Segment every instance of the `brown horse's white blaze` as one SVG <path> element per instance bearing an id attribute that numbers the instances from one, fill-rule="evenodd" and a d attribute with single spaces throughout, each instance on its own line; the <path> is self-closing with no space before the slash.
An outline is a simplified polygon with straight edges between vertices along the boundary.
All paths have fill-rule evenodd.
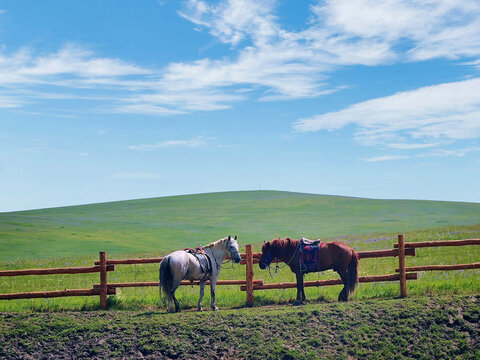
<path id="1" fill-rule="evenodd" d="M 276 239 L 264 243 L 262 247 L 262 255 L 260 259 L 259 265 L 261 269 L 265 269 L 276 258 L 286 263 L 290 268 L 292 272 L 296 274 L 297 286 L 297 297 L 294 303 L 296 305 L 303 303 L 306 298 L 304 288 L 304 274 L 308 272 L 317 272 L 332 269 L 339 274 L 344 284 L 344 286 L 338 297 L 338 301 L 348 301 L 349 297 L 354 291 L 358 282 L 358 271 L 359 257 L 357 252 L 345 243 L 341 242 L 337 242 L 323 243 L 319 250 L 318 268 L 308 271 L 302 270 L 297 257 L 300 241 L 289 238 L 285 239 Z"/>

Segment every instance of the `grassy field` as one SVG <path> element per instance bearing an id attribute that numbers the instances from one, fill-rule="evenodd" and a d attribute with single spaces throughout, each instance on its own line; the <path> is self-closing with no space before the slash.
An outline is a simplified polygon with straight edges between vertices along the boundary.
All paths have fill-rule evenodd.
<path id="1" fill-rule="evenodd" d="M 269 240 L 277 236 L 291 236 L 322 237 L 325 241 L 342 240 L 359 251 L 392 248 L 398 233 L 404 233 L 408 241 L 448 240 L 480 237 L 480 204 L 421 201 L 374 200 L 267 191 L 256 191 L 183 196 L 0 214 L 0 269 L 40 268 L 74 266 L 91 266 L 98 256 L 98 250 L 107 250 L 109 258 L 141 257 L 160 256 L 172 250 L 208 243 L 228 234 L 238 234 L 242 252 L 244 244 L 252 243 L 257 252 L 263 240 Z M 410 295 L 448 294 L 480 294 L 480 270 L 462 271 L 419 273 L 419 280 L 407 283 Z M 0 293 L 56 290 L 68 288 L 91 288 L 93 283 L 99 283 L 98 274 L 66 275 L 11 277 L 0 277 Z M 98 308 L 98 297 L 0 301 L 0 311 L 20 311 L 93 310 Z M 419 249 L 416 257 L 407 258 L 407 265 L 450 264 L 480 262 L 480 247 L 471 247 Z M 158 310 L 158 290 L 154 288 L 120 289 L 118 295 L 109 299 L 109 309 L 126 310 L 148 309 Z M 109 282 L 158 281 L 158 265 L 119 265 L 115 273 L 109 273 Z M 375 298 L 395 298 L 398 294 L 398 283 L 360 284 L 353 300 L 360 301 Z M 361 260 L 359 275 L 392 274 L 399 263 L 395 258 Z M 217 291 L 217 304 L 222 308 L 237 308 L 243 306 L 246 295 L 236 286 L 218 286 Z M 290 302 L 295 296 L 295 289 L 260 291 L 255 292 L 255 305 L 282 304 Z M 341 286 L 324 288 L 307 288 L 307 296 L 310 302 L 330 302 L 336 300 Z M 275 279 L 271 279 L 269 273 L 255 266 L 255 277 L 268 283 L 294 281 L 294 275 L 286 268 L 281 270 Z M 178 290 L 178 297 L 182 308 L 194 308 L 198 299 L 198 287 L 187 287 Z M 245 279 L 245 267 L 237 265 L 231 270 L 227 265 L 220 275 L 221 279 Z M 329 271 L 306 275 L 306 280 L 337 278 L 336 272 Z M 209 304 L 208 290 L 203 303 Z"/>
<path id="2" fill-rule="evenodd" d="M 217 312 L 166 314 L 162 312 L 152 311 L 120 312 L 116 311 L 98 312 L 34 313 L 30 314 L 0 313 L 0 359 L 50 358 L 77 359 L 135 358 L 166 359 L 186 358 L 193 359 L 372 359 L 480 359 L 480 297 L 450 295 L 402 299 L 354 301 L 350 303 L 315 304 L 298 307 L 283 306 L 248 309 L 225 310 Z"/>
<path id="3" fill-rule="evenodd" d="M 49 358 L 192 358 L 203 359 L 238 358 L 287 359 L 480 359 L 480 270 L 459 271 L 419 273 L 419 280 L 408 282 L 408 299 L 398 299 L 399 283 L 360 284 L 350 303 L 335 302 L 341 287 L 306 288 L 307 304 L 298 308 L 289 306 L 295 296 L 296 289 L 255 291 L 255 308 L 245 308 L 245 294 L 236 286 L 217 286 L 217 304 L 222 311 L 198 313 L 192 310 L 198 301 L 198 287 L 184 286 L 177 293 L 183 313 L 166 315 L 164 304 L 159 304 L 158 288 L 119 289 L 118 295 L 108 298 L 108 312 L 99 311 L 99 297 L 89 297 L 0 301 L 0 359 Z M 101 250 L 107 251 L 109 258 L 146 257 L 163 255 L 173 250 L 207 244 L 228 234 L 238 234 L 242 253 L 245 244 L 252 243 L 258 252 L 263 241 L 279 236 L 321 238 L 325 241 L 341 240 L 359 251 L 392 248 L 399 233 L 405 234 L 406 241 L 450 240 L 480 237 L 480 204 L 420 201 L 374 200 L 266 191 L 209 194 L 152 199 L 0 214 L 0 269 L 42 268 L 92 265 Z M 100 280 L 98 274 L 0 277 L 0 293 L 56 290 L 68 288 L 89 288 Z M 480 262 L 480 246 L 465 247 L 418 249 L 416 257 L 407 257 L 407 265 L 450 264 Z M 117 265 L 117 271 L 109 273 L 109 282 L 158 281 L 158 265 Z M 399 262 L 393 258 L 360 260 L 360 275 L 393 274 Z M 296 280 L 288 268 L 281 269 L 274 279 L 255 265 L 255 278 L 270 283 Z M 220 274 L 220 279 L 245 279 L 245 266 L 227 264 Z M 338 278 L 334 272 L 307 274 L 306 280 Z M 207 290 L 203 307 L 207 310 L 210 298 Z"/>
<path id="4" fill-rule="evenodd" d="M 466 270 L 464 271 L 432 272 L 419 273 L 419 280 L 409 281 L 407 287 L 410 295 L 480 294 L 480 270 Z M 9 277 L 0 278 L 0 293 L 55 290 L 67 288 L 91 288 L 93 283 L 99 283 L 99 274 L 82 274 L 80 275 L 64 275 Z M 0 311 L 47 311 L 94 310 L 99 308 L 98 297 L 68 298 L 0 301 Z M 456 264 L 478 262 L 480 258 L 480 247 L 470 247 L 418 249 L 416 257 L 407 257 L 407 265 Z M 164 309 L 164 305 L 159 306 L 158 288 L 153 288 L 118 289 L 117 296 L 109 298 L 108 308 L 119 310 L 155 310 Z M 150 281 L 158 281 L 158 264 L 143 264 L 141 265 L 118 265 L 115 273 L 109 273 L 109 282 Z M 480 225 L 450 229 L 439 229 L 406 233 L 406 239 L 421 241 L 445 239 L 480 238 Z M 384 283 L 360 284 L 353 298 L 354 301 L 378 298 L 396 298 L 400 292 L 398 282 Z M 358 250 L 379 249 L 391 248 L 397 237 L 393 234 L 383 234 L 340 238 Z M 217 305 L 221 308 L 237 308 L 245 305 L 245 293 L 240 291 L 238 286 L 217 286 Z M 360 275 L 389 274 L 394 273 L 399 261 L 393 258 L 380 259 L 363 259 L 360 263 Z M 275 304 L 287 304 L 295 298 L 296 289 L 286 290 L 264 290 L 255 292 L 255 306 Z M 2 268 L 25 267 L 52 267 L 76 265 L 87 266 L 93 264 L 95 257 L 82 257 L 75 258 L 75 263 L 69 259 L 30 261 L 22 261 Z M 306 288 L 306 295 L 310 303 L 321 302 L 335 302 L 342 286 L 331 286 L 319 288 Z M 183 309 L 195 308 L 198 300 L 198 286 L 183 286 L 177 292 L 177 296 Z M 288 268 L 282 268 L 273 280 L 267 270 L 261 270 L 255 265 L 255 278 L 262 279 L 267 283 L 295 281 L 295 277 Z M 245 266 L 235 265 L 232 270 L 229 263 L 221 272 L 220 279 L 245 279 Z M 332 270 L 320 273 L 306 274 L 306 280 L 339 278 Z M 207 290 L 203 304 L 208 305 L 211 298 Z"/>
<path id="5" fill-rule="evenodd" d="M 278 236 L 305 237 L 309 238 L 347 236 L 377 233 L 396 233 L 442 227 L 480 224 L 480 204 L 447 202 L 396 200 L 377 200 L 271 191 L 245 191 L 168 197 L 18 212 L 0 213 L 0 262 L 6 263 L 18 260 L 33 260 L 88 255 L 96 256 L 100 249 L 112 254 L 140 252 L 160 254 L 176 249 L 206 244 L 230 234 L 239 234 L 240 244 L 257 244 Z"/>

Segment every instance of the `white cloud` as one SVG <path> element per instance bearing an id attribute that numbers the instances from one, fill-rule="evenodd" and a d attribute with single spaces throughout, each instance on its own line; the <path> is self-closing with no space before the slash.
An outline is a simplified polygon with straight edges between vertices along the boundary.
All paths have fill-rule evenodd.
<path id="1" fill-rule="evenodd" d="M 380 162 L 385 161 L 402 160 L 410 158 L 408 157 L 410 156 L 396 155 L 386 155 L 382 156 L 378 156 L 369 158 L 365 158 L 361 159 L 362 161 L 369 162 Z"/>
<path id="2" fill-rule="evenodd" d="M 0 52 L 0 86 L 12 91 L 20 87 L 25 90 L 34 88 L 48 97 L 45 86 L 78 91 L 98 90 L 95 94 L 89 93 L 89 97 L 102 102 L 103 111 L 164 116 L 196 111 L 211 111 L 229 108 L 234 104 L 247 99 L 270 101 L 318 97 L 339 90 L 328 85 L 328 77 L 331 72 L 343 66 L 362 65 L 369 66 L 409 61 L 419 61 L 441 57 L 452 59 L 480 58 L 480 4 L 475 0 L 443 0 L 433 1 L 393 0 L 328 0 L 313 2 L 310 19 L 306 19 L 301 32 L 284 29 L 276 13 L 277 1 L 227 0 L 214 3 L 200 0 L 189 0 L 178 14 L 207 32 L 221 42 L 231 45 L 231 53 L 220 59 L 203 58 L 194 61 L 170 63 L 161 68 L 147 68 L 115 58 L 103 57 L 79 46 L 67 45 L 56 52 L 38 55 L 26 47 L 8 56 Z M 29 95 L 25 93 L 0 102 L 0 106 L 20 106 Z M 478 66 L 478 62 L 470 61 L 471 65 Z M 84 94 L 79 99 L 89 98 Z"/>
<path id="3" fill-rule="evenodd" d="M 440 143 L 421 143 L 423 144 L 417 143 L 390 143 L 387 145 L 391 148 L 405 150 L 423 149 L 428 148 L 435 147 L 441 145 Z"/>
<path id="4" fill-rule="evenodd" d="M 355 104 L 339 111 L 318 115 L 308 118 L 298 120 L 293 127 L 300 132 L 311 132 L 323 130 L 334 131 L 342 128 L 350 124 L 356 125 L 357 129 L 355 135 L 356 140 L 364 144 L 388 146 L 399 149 L 430 147 L 435 145 L 430 141 L 441 142 L 446 142 L 480 137 L 480 81 L 480 77 L 468 80 L 442 84 L 399 93 L 386 97 L 379 98 Z"/>
<path id="5" fill-rule="evenodd" d="M 231 103 L 237 101 L 242 100 L 244 96 L 224 94 L 218 91 L 210 91 L 206 90 L 203 92 L 187 89 L 181 90 L 177 89 L 173 89 L 169 92 L 160 92 L 137 95 L 125 100 L 135 105 L 125 105 L 124 108 L 129 106 L 142 107 L 146 108 L 145 114 L 151 106 L 154 112 L 158 107 L 159 113 L 163 111 L 167 113 L 183 113 L 190 110 L 217 110 L 229 108 Z M 162 105 L 163 104 L 178 110 L 173 110 L 169 108 L 163 108 Z M 138 111 L 143 109 L 134 109 Z"/>
<path id="6" fill-rule="evenodd" d="M 135 104 L 131 104 L 121 105 L 116 107 L 112 109 L 108 109 L 107 112 L 122 113 L 128 113 L 141 114 L 163 116 L 179 114 L 184 113 L 181 111 L 173 110 L 165 107 L 152 104 L 137 103 Z"/>
<path id="7" fill-rule="evenodd" d="M 23 48 L 9 56 L 0 54 L 0 86 L 4 86 L 12 84 L 49 84 L 61 86 L 67 85 L 71 87 L 80 86 L 85 86 L 86 82 L 82 82 L 81 80 L 109 79 L 126 76 L 151 74 L 149 70 L 121 61 L 120 59 L 95 57 L 93 52 L 71 45 L 66 45 L 65 47 L 54 53 L 38 56 L 33 55 L 29 49 Z M 72 76 L 75 78 L 65 79 L 65 75 Z"/>
<path id="8" fill-rule="evenodd" d="M 143 151 L 153 151 L 164 148 L 173 147 L 198 147 L 206 145 L 209 139 L 203 136 L 199 136 L 188 140 L 168 140 L 161 142 L 153 144 L 149 144 L 133 145 L 127 147 L 132 150 Z"/>
<path id="9" fill-rule="evenodd" d="M 480 151 L 480 147 L 476 146 L 472 146 L 468 147 L 450 150 L 444 149 L 436 149 L 430 153 L 424 154 L 419 155 L 419 157 L 432 157 L 430 156 L 437 157 L 444 157 L 449 156 L 462 157 L 472 152 L 478 152 Z"/>
<path id="10" fill-rule="evenodd" d="M 257 43 L 265 43 L 272 37 L 276 36 L 279 30 L 277 27 L 273 13 L 275 1 L 271 0 L 256 1 L 252 0 L 228 0 L 218 3 L 218 6 L 208 5 L 205 1 L 197 0 L 189 0 L 186 4 L 185 11 L 178 12 L 180 15 L 196 24 L 209 28 L 211 34 L 217 37 L 223 42 L 235 45 L 248 38 Z"/>
<path id="11" fill-rule="evenodd" d="M 22 75 L 45 76 L 52 75 L 69 74 L 87 78 L 92 77 L 111 77 L 133 75 L 140 75 L 149 74 L 150 71 L 114 58 L 98 58 L 94 57 L 92 52 L 72 45 L 68 45 L 55 53 L 44 56 L 33 58 L 27 55 L 24 59 L 24 63 L 20 69 L 18 69 L 18 74 Z"/>
<path id="12" fill-rule="evenodd" d="M 0 108 L 16 108 L 21 106 L 20 100 L 14 99 L 10 96 L 1 96 L 0 94 Z"/>
<path id="13" fill-rule="evenodd" d="M 358 39 L 386 45 L 393 51 L 395 46 L 410 43 L 409 47 L 403 55 L 396 49 L 396 56 L 403 56 L 410 60 L 423 60 L 440 57 L 455 58 L 480 54 L 480 4 L 475 0 L 461 0 L 457 1 L 445 0 L 430 1 L 390 0 L 377 1 L 371 0 L 332 0 L 322 2 L 312 8 L 323 29 L 328 28 L 330 33 L 339 34 L 354 42 Z"/>
<path id="14" fill-rule="evenodd" d="M 167 82 L 173 81 L 189 89 L 220 89 L 227 93 L 232 86 L 250 86 L 264 91 L 259 98 L 266 100 L 277 100 L 313 97 L 334 91 L 325 84 L 326 75 L 340 66 L 357 65 L 375 65 L 403 61 L 416 61 L 440 57 L 453 58 L 480 55 L 480 5 L 474 0 L 453 1 L 448 0 L 419 2 L 413 1 L 385 0 L 381 2 L 370 0 L 334 0 L 320 1 L 311 7 L 313 16 L 304 30 L 295 32 L 282 29 L 275 14 L 275 1 L 228 0 L 213 4 L 198 0 L 189 0 L 180 15 L 205 28 L 221 41 L 239 47 L 237 58 L 213 61 L 205 59 L 189 63 L 174 63 L 169 66 L 163 80 Z"/>
<path id="15" fill-rule="evenodd" d="M 471 66 L 479 69 L 480 71 L 480 59 L 478 59 L 473 61 L 462 63 L 462 65 L 469 66 Z"/>

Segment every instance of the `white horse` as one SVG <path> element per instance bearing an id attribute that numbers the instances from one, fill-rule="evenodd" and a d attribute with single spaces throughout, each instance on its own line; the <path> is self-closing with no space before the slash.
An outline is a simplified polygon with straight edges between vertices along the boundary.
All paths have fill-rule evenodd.
<path id="1" fill-rule="evenodd" d="M 202 299 L 204 295 L 205 282 L 210 279 L 211 299 L 211 308 L 215 311 L 218 309 L 215 303 L 215 287 L 223 260 L 228 256 L 237 263 L 241 260 L 238 250 L 237 236 L 233 237 L 229 236 L 202 247 L 206 256 L 200 255 L 198 257 L 186 251 L 176 251 L 164 257 L 160 264 L 159 272 L 160 298 L 163 290 L 166 295 L 168 301 L 167 312 L 180 312 L 180 307 L 175 295 L 175 291 L 179 287 L 182 280 L 186 279 L 191 281 L 200 280 L 200 296 L 198 304 L 198 311 L 202 311 Z M 176 306 L 173 310 L 172 300 Z"/>

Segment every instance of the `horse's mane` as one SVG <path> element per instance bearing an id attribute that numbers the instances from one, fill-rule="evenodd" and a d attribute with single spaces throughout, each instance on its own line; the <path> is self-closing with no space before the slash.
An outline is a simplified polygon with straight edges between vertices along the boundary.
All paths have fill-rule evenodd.
<path id="1" fill-rule="evenodd" d="M 204 250 L 206 248 L 218 247 L 217 246 L 221 244 L 222 246 L 226 240 L 227 242 L 228 237 L 225 238 L 221 239 L 220 239 L 207 245 L 203 246 Z"/>
<path id="2" fill-rule="evenodd" d="M 295 244 L 295 246 L 297 245 L 299 240 L 296 240 L 289 237 L 283 239 L 279 237 L 270 241 L 270 245 L 275 248 L 280 250 L 284 250 L 287 249 L 293 245 L 291 244 Z"/>

